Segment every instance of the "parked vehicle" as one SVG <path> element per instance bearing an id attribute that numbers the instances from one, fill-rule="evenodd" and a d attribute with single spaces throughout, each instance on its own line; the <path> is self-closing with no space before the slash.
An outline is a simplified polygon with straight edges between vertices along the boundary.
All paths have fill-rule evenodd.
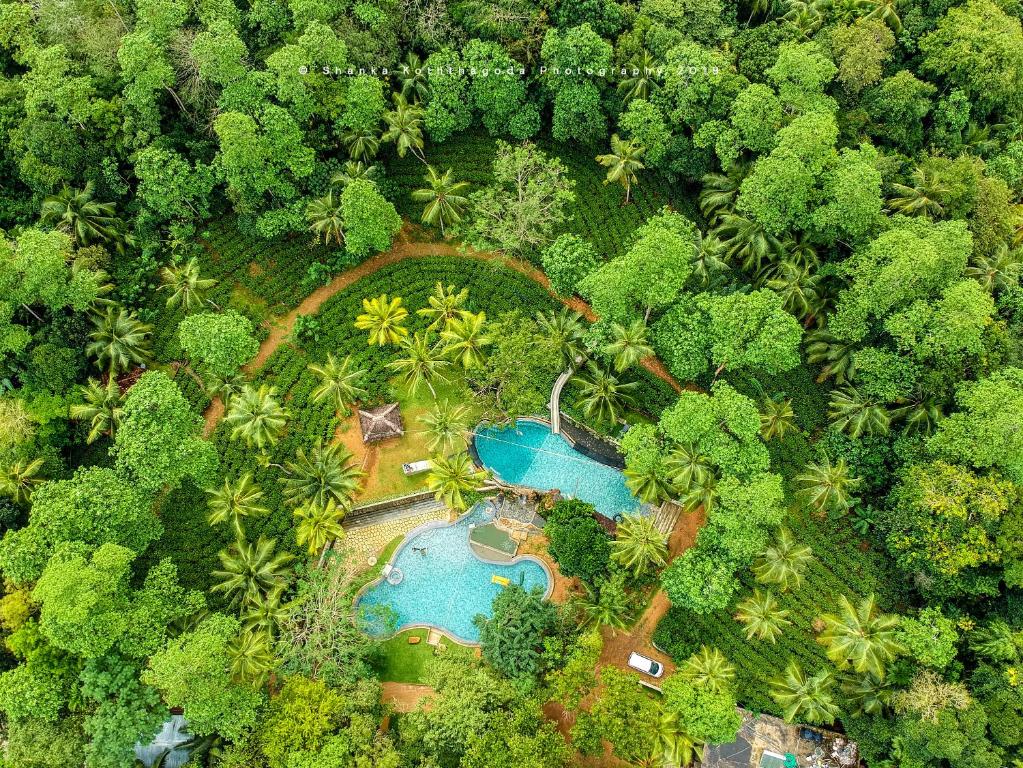
<path id="1" fill-rule="evenodd" d="M 632 652 L 627 662 L 630 667 L 656 678 L 662 676 L 663 672 L 663 664 L 635 652 Z"/>

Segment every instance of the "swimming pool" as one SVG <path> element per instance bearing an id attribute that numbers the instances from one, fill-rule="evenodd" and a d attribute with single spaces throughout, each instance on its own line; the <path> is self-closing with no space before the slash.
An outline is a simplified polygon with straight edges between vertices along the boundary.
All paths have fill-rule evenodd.
<path id="1" fill-rule="evenodd" d="M 506 578 L 513 584 L 520 584 L 528 590 L 539 586 L 546 594 L 550 592 L 551 581 L 546 569 L 538 560 L 524 557 L 510 564 L 495 564 L 482 561 L 469 549 L 469 526 L 485 524 L 493 518 L 486 501 L 478 503 L 454 524 L 430 524 L 407 537 L 392 560 L 392 566 L 402 572 L 402 581 L 394 586 L 384 579 L 369 587 L 358 599 L 358 608 L 388 607 L 396 618 L 398 629 L 426 625 L 442 629 L 461 641 L 475 643 L 479 641 L 479 632 L 472 620 L 478 613 L 490 617 L 492 601 L 503 587 L 491 580 L 494 575 Z M 381 631 L 370 624 L 369 631 Z"/>
<path id="2" fill-rule="evenodd" d="M 553 434 L 547 424 L 520 418 L 514 427 L 480 426 L 475 433 L 475 447 L 481 462 L 501 480 L 514 485 L 520 485 L 543 491 L 558 489 L 563 494 L 591 503 L 603 516 L 610 517 L 643 511 L 643 505 L 630 492 L 620 471 L 581 454 L 562 436 Z"/>

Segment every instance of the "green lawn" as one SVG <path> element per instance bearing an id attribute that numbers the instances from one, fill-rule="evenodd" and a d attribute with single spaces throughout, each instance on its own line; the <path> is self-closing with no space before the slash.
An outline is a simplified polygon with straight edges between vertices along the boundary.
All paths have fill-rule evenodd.
<path id="1" fill-rule="evenodd" d="M 426 643 L 428 629 L 422 628 L 402 632 L 380 644 L 376 661 L 374 666 L 382 682 L 393 682 L 417 684 L 422 682 L 427 664 L 439 651 Z M 453 654 L 468 658 L 474 655 L 474 650 L 454 643 L 442 638 L 440 642 L 441 653 L 446 655 Z M 408 637 L 421 637 L 419 645 L 409 645 Z"/>

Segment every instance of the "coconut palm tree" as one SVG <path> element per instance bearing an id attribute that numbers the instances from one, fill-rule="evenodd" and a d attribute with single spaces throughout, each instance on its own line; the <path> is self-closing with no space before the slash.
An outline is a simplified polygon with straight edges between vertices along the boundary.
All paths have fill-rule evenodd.
<path id="1" fill-rule="evenodd" d="M 427 165 L 427 174 L 423 177 L 428 186 L 414 190 L 411 194 L 412 199 L 425 204 L 421 220 L 425 224 L 432 226 L 439 226 L 443 238 L 446 234 L 446 227 L 459 223 L 470 201 L 466 195 L 470 186 L 468 182 L 453 180 L 453 169 L 449 168 L 442 174 L 438 174 L 435 168 Z"/>
<path id="2" fill-rule="evenodd" d="M 255 483 L 251 473 L 247 473 L 235 481 L 225 478 L 223 487 L 207 490 L 209 511 L 208 520 L 211 526 L 226 522 L 231 525 L 239 539 L 244 537 L 243 519 L 265 515 L 269 510 L 260 503 L 264 494 Z"/>
<path id="3" fill-rule="evenodd" d="M 682 492 L 680 503 L 687 512 L 693 512 L 702 507 L 706 515 L 710 514 L 715 507 L 718 496 L 717 491 L 717 477 L 711 473 L 704 476 L 699 482 L 694 481 Z"/>
<path id="4" fill-rule="evenodd" d="M 439 282 L 435 285 L 433 293 L 427 298 L 428 306 L 417 310 L 418 314 L 432 321 L 426 330 L 437 331 L 444 330 L 451 321 L 459 317 L 464 311 L 463 306 L 467 300 L 469 294 L 468 289 L 457 290 L 453 285 L 445 286 Z"/>
<path id="5" fill-rule="evenodd" d="M 855 607 L 844 594 L 839 599 L 839 610 L 837 614 L 828 614 L 821 617 L 826 627 L 817 640 L 826 647 L 826 654 L 840 668 L 851 666 L 856 672 L 873 674 L 880 679 L 884 677 L 885 665 L 905 649 L 896 638 L 900 621 L 898 615 L 881 613 L 877 605 L 875 596 L 871 594 L 864 598 Z"/>
<path id="6" fill-rule="evenodd" d="M 637 388 L 637 382 L 622 383 L 610 373 L 592 363 L 587 368 L 587 373 L 580 378 L 580 398 L 577 404 L 582 410 L 585 417 L 598 423 L 615 424 L 623 411 L 632 401 L 631 392 Z"/>
<path id="7" fill-rule="evenodd" d="M 244 629 L 272 633 L 288 619 L 295 605 L 283 601 L 284 585 L 278 585 L 265 594 L 260 594 L 248 603 L 241 614 L 242 625 Z"/>
<path id="8" fill-rule="evenodd" d="M 289 413 L 276 400 L 276 388 L 262 384 L 258 389 L 250 384 L 246 384 L 239 393 L 232 398 L 224 423 L 231 428 L 231 439 L 242 439 L 248 447 L 263 450 L 267 445 L 275 445 L 286 424 Z"/>
<path id="9" fill-rule="evenodd" d="M 535 318 L 539 328 L 545 338 L 555 343 L 561 353 L 562 365 L 566 368 L 574 368 L 585 354 L 584 338 L 586 330 L 581 313 L 562 307 L 558 312 L 552 311 L 546 314 L 538 312 Z"/>
<path id="10" fill-rule="evenodd" d="M 691 487 L 704 485 L 708 477 L 713 477 L 713 466 L 710 459 L 691 444 L 677 444 L 669 454 L 665 463 L 666 468 L 674 486 L 681 493 L 686 493 Z"/>
<path id="11" fill-rule="evenodd" d="M 671 497 L 674 487 L 665 475 L 664 468 L 654 462 L 642 468 L 626 468 L 624 472 L 626 487 L 642 502 L 648 504 L 657 504 Z"/>
<path id="12" fill-rule="evenodd" d="M 703 235 L 698 232 L 696 247 L 693 251 L 690 263 L 692 270 L 690 278 L 697 286 L 703 289 L 708 289 L 719 285 L 725 272 L 731 268 L 726 259 L 726 251 L 724 243 L 713 233 Z"/>
<path id="13" fill-rule="evenodd" d="M 65 185 L 58 193 L 45 197 L 42 204 L 40 221 L 44 224 L 52 225 L 68 233 L 78 246 L 86 246 L 97 243 L 113 244 L 119 251 L 123 251 L 125 240 L 123 233 L 124 223 L 117 217 L 114 203 L 102 203 L 94 200 L 95 185 L 89 181 L 81 190 L 75 190 Z"/>
<path id="14" fill-rule="evenodd" d="M 820 275 L 809 266 L 798 264 L 790 259 L 785 259 L 771 266 L 770 270 L 764 270 L 770 275 L 763 284 L 782 298 L 782 307 L 808 325 L 822 310 L 822 295 L 819 289 Z"/>
<path id="15" fill-rule="evenodd" d="M 637 171 L 646 168 L 641 159 L 647 149 L 632 139 L 624 140 L 614 133 L 611 138 L 611 153 L 597 156 L 595 161 L 608 169 L 604 183 L 621 183 L 625 189 L 625 204 L 629 204 L 632 185 L 638 183 Z"/>
<path id="16" fill-rule="evenodd" d="M 227 653 L 230 664 L 229 670 L 232 678 L 235 682 L 248 684 L 255 688 L 261 688 L 265 683 L 269 674 L 275 667 L 276 659 L 272 650 L 272 640 L 268 632 L 243 630 L 240 634 L 231 640 L 227 647 Z"/>
<path id="17" fill-rule="evenodd" d="M 31 461 L 24 459 L 18 459 L 0 468 L 0 493 L 12 499 L 15 504 L 27 504 L 31 499 L 34 489 L 45 480 L 39 473 L 44 465 L 44 459 L 38 458 Z"/>
<path id="18" fill-rule="evenodd" d="M 801 496 L 820 513 L 832 512 L 841 513 L 847 511 L 851 505 L 852 494 L 861 484 L 861 479 L 852 476 L 845 460 L 840 458 L 837 463 L 832 465 L 829 458 L 817 463 L 810 463 L 805 466 L 803 472 L 795 478 Z"/>
<path id="19" fill-rule="evenodd" d="M 651 516 L 647 515 L 627 515 L 618 525 L 615 539 L 612 543 L 612 559 L 623 567 L 632 571 L 634 577 L 638 578 L 652 567 L 657 568 L 666 566 L 668 555 L 667 536 L 656 528 Z"/>
<path id="20" fill-rule="evenodd" d="M 765 397 L 762 403 L 760 416 L 761 426 L 761 433 L 764 439 L 769 441 L 775 438 L 783 439 L 786 433 L 796 430 L 795 415 L 792 406 L 792 400 L 784 398 L 777 399 Z"/>
<path id="21" fill-rule="evenodd" d="M 203 306 L 207 292 L 216 285 L 216 279 L 202 279 L 197 259 L 193 257 L 184 263 L 165 266 L 161 272 L 162 284 L 160 290 L 166 290 L 170 292 L 166 305 L 171 308 L 180 307 L 187 313 Z"/>
<path id="22" fill-rule="evenodd" d="M 342 135 L 341 139 L 348 152 L 350 159 L 368 164 L 378 153 L 381 139 L 376 130 L 370 129 L 348 131 Z"/>
<path id="23" fill-rule="evenodd" d="M 329 245 L 333 241 L 339 246 L 343 245 L 345 237 L 344 232 L 344 220 L 340 197 L 330 190 L 325 196 L 311 200 L 306 206 L 305 215 L 310 230 L 315 233 L 317 241 L 322 238 L 325 245 Z"/>
<path id="24" fill-rule="evenodd" d="M 928 435 L 933 433 L 944 416 L 941 406 L 936 398 L 917 387 L 912 396 L 898 400 L 898 407 L 891 411 L 892 418 L 902 421 L 906 433 Z"/>
<path id="25" fill-rule="evenodd" d="M 716 224 L 720 218 L 735 213 L 735 205 L 742 182 L 750 171 L 750 165 L 740 162 L 734 162 L 722 173 L 710 173 L 703 176 L 701 181 L 703 186 L 699 195 L 699 203 L 701 211 L 711 224 Z"/>
<path id="26" fill-rule="evenodd" d="M 950 191 L 938 172 L 929 166 L 917 166 L 912 172 L 909 185 L 891 184 L 894 194 L 888 198 L 888 207 L 892 212 L 910 216 L 924 216 L 939 218 L 944 214 L 943 200 L 947 199 Z"/>
<path id="27" fill-rule="evenodd" d="M 325 444 L 321 440 L 316 443 L 308 454 L 303 448 L 297 448 L 295 460 L 286 462 L 286 475 L 282 480 L 285 501 L 293 506 L 311 505 L 324 508 L 331 500 L 343 510 L 350 509 L 354 498 L 359 489 L 364 472 L 353 464 L 353 456 L 341 443 Z"/>
<path id="28" fill-rule="evenodd" d="M 467 453 L 462 452 L 450 457 L 434 455 L 431 461 L 432 468 L 426 479 L 427 487 L 434 492 L 436 500 L 444 503 L 449 509 L 460 512 L 466 509 L 466 503 L 462 493 L 477 489 L 485 478 L 485 473 L 476 469 Z"/>
<path id="29" fill-rule="evenodd" d="M 426 71 L 421 58 L 414 51 L 409 51 L 404 58 L 402 64 L 395 73 L 397 79 L 401 86 L 400 90 L 401 96 L 411 103 L 416 104 L 426 101 L 430 92 L 430 86 Z"/>
<path id="30" fill-rule="evenodd" d="M 896 36 L 902 33 L 903 26 L 898 11 L 898 0 L 860 0 L 861 7 L 870 9 L 865 18 L 872 19 L 876 19 L 886 24 Z"/>
<path id="31" fill-rule="evenodd" d="M 611 324 L 612 341 L 604 347 L 604 352 L 613 357 L 615 370 L 619 373 L 631 367 L 654 352 L 648 341 L 648 329 L 646 323 L 641 319 L 636 319 L 628 327 L 615 322 Z"/>
<path id="32" fill-rule="evenodd" d="M 322 551 L 329 542 L 343 537 L 344 533 L 341 522 L 346 512 L 345 507 L 339 507 L 331 497 L 326 504 L 321 506 L 312 502 L 308 502 L 295 510 L 294 514 L 297 523 L 296 532 L 296 542 L 301 545 L 307 545 L 309 554 L 314 555 Z"/>
<path id="33" fill-rule="evenodd" d="M 384 141 L 394 142 L 398 156 L 404 158 L 407 152 L 411 152 L 415 157 L 426 163 L 425 156 L 423 152 L 424 143 L 422 127 L 425 114 L 424 110 L 417 105 L 409 104 L 401 94 L 395 93 L 391 95 L 394 103 L 394 109 L 386 113 L 384 117 L 387 127 L 382 137 Z"/>
<path id="34" fill-rule="evenodd" d="M 435 403 L 431 410 L 418 419 L 425 425 L 425 432 L 428 437 L 427 447 L 431 452 L 446 455 L 456 450 L 464 450 L 468 431 L 470 410 L 466 405 L 458 404 L 451 404 L 446 401 L 442 403 Z"/>
<path id="35" fill-rule="evenodd" d="M 123 397 L 116 379 L 110 376 L 105 384 L 91 377 L 86 384 L 79 389 L 83 402 L 71 404 L 69 412 L 71 419 L 89 421 L 90 431 L 85 441 L 90 444 L 102 435 L 113 436 L 120 423 L 123 412 Z"/>
<path id="36" fill-rule="evenodd" d="M 855 716 L 864 714 L 873 715 L 881 713 L 891 699 L 893 691 L 889 683 L 870 673 L 860 675 L 848 674 L 841 676 L 840 685 L 846 704 Z"/>
<path id="37" fill-rule="evenodd" d="M 134 313 L 123 308 L 110 306 L 103 315 L 93 318 L 94 329 L 89 336 L 91 340 L 86 347 L 86 353 L 95 358 L 99 367 L 105 368 L 113 377 L 134 365 L 146 362 L 150 357 L 150 347 L 149 338 L 152 330 L 150 326 L 140 321 Z"/>
<path id="38" fill-rule="evenodd" d="M 435 400 L 437 396 L 432 382 L 439 380 L 446 381 L 444 373 L 452 364 L 444 356 L 446 351 L 438 344 L 433 343 L 428 333 L 421 334 L 417 333 L 410 338 L 403 340 L 400 346 L 403 356 L 389 362 L 387 366 L 401 373 L 403 382 L 414 395 L 424 383 L 429 389 Z"/>
<path id="39" fill-rule="evenodd" d="M 717 648 L 712 648 L 702 644 L 700 650 L 696 653 L 692 654 L 682 666 L 680 671 L 683 676 L 694 684 L 718 692 L 726 690 L 734 680 L 735 674 L 735 668 Z"/>
<path id="40" fill-rule="evenodd" d="M 741 215 L 733 213 L 722 215 L 713 231 L 714 236 L 718 237 L 722 242 L 726 259 L 733 263 L 740 262 L 744 270 L 752 274 L 759 272 L 763 269 L 766 262 L 778 259 L 784 252 L 784 247 L 781 241 L 771 233 L 767 232 L 759 222 Z"/>
<path id="41" fill-rule="evenodd" d="M 832 724 L 840 711 L 833 697 L 834 678 L 826 668 L 808 677 L 798 662 L 791 659 L 783 675 L 771 681 L 771 695 L 783 710 L 784 719 L 788 722 L 803 721 L 815 724 Z"/>
<path id="42" fill-rule="evenodd" d="M 349 406 L 368 393 L 358 384 L 367 372 L 363 369 L 354 368 L 351 356 L 347 356 L 339 361 L 333 355 L 328 353 L 326 361 L 323 365 L 313 364 L 308 366 L 309 370 L 320 378 L 320 383 L 312 392 L 313 402 L 332 401 L 336 410 L 346 417 L 349 413 Z"/>
<path id="43" fill-rule="evenodd" d="M 853 343 L 840 340 L 825 329 L 820 329 L 812 332 L 807 337 L 806 351 L 808 364 L 822 366 L 821 374 L 816 378 L 819 383 L 833 377 L 838 385 L 844 385 L 855 376 L 854 352 L 856 347 Z"/>
<path id="44" fill-rule="evenodd" d="M 1001 292 L 1011 287 L 1018 286 L 1023 270 L 1023 254 L 1017 249 L 1011 249 L 1003 242 L 993 254 L 978 253 L 973 256 L 970 264 L 965 271 L 965 275 L 979 282 L 985 290 L 992 294 Z"/>
<path id="45" fill-rule="evenodd" d="M 389 344 L 396 344 L 408 335 L 408 330 L 403 324 L 409 313 L 402 304 L 402 298 L 396 296 L 389 300 L 387 294 L 383 294 L 375 299 L 363 299 L 363 305 L 364 313 L 356 317 L 355 328 L 369 331 L 368 344 L 382 346 Z"/>
<path id="46" fill-rule="evenodd" d="M 330 185 L 344 188 L 354 181 L 359 180 L 364 180 L 376 183 L 380 175 L 380 167 L 376 164 L 369 165 L 360 160 L 348 160 L 343 163 L 341 170 L 331 175 Z"/>
<path id="47" fill-rule="evenodd" d="M 286 582 L 290 570 L 288 566 L 295 558 L 287 553 L 274 553 L 276 540 L 260 537 L 254 544 L 240 539 L 218 555 L 222 568 L 212 573 L 217 582 L 210 591 L 225 593 L 230 599 L 233 606 L 240 603 L 247 605 Z"/>
<path id="48" fill-rule="evenodd" d="M 876 402 L 862 393 L 855 387 L 850 385 L 833 392 L 830 400 L 828 414 L 833 426 L 855 439 L 864 435 L 871 436 L 885 435 L 889 430 L 890 417 L 884 405 Z"/>
<path id="49" fill-rule="evenodd" d="M 450 355 L 465 371 L 481 367 L 484 361 L 484 348 L 492 343 L 492 337 L 485 332 L 486 314 L 482 311 L 478 313 L 465 312 L 449 321 L 440 336 L 444 346 L 444 353 Z"/>
<path id="50" fill-rule="evenodd" d="M 670 768 L 676 766 L 688 766 L 693 762 L 699 744 L 684 730 L 677 713 L 661 706 L 654 726 L 657 742 L 657 752 L 651 756 L 650 764 L 651 768 Z"/>
<path id="51" fill-rule="evenodd" d="M 215 374 L 209 374 L 205 383 L 206 390 L 212 397 L 220 397 L 225 406 L 229 407 L 233 397 L 242 391 L 247 382 L 245 375 L 241 372 L 237 372 L 226 377 L 222 377 Z"/>
<path id="52" fill-rule="evenodd" d="M 790 611 L 786 609 L 779 609 L 777 600 L 770 591 L 762 592 L 758 589 L 754 589 L 752 595 L 737 604 L 736 620 L 744 624 L 744 631 L 747 640 L 769 640 L 773 645 L 782 634 L 783 627 L 792 623 L 788 618 Z"/>
<path id="53" fill-rule="evenodd" d="M 782 527 L 778 532 L 776 541 L 765 548 L 753 566 L 753 572 L 761 583 L 778 585 L 783 592 L 798 588 L 802 585 L 805 570 L 813 559 L 812 551 L 809 546 L 799 543 L 788 529 Z"/>
<path id="54" fill-rule="evenodd" d="M 629 76 L 623 79 L 616 88 L 622 99 L 623 106 L 627 105 L 634 99 L 646 100 L 655 92 L 660 89 L 660 85 L 655 78 L 660 67 L 654 56 L 646 49 L 632 60 L 628 66 Z"/>
<path id="55" fill-rule="evenodd" d="M 578 602 L 583 618 L 582 627 L 609 627 L 613 636 L 620 630 L 627 628 L 631 622 L 633 609 L 631 602 L 624 588 L 625 572 L 618 572 L 601 580 L 596 588 L 583 581 L 585 594 Z"/>

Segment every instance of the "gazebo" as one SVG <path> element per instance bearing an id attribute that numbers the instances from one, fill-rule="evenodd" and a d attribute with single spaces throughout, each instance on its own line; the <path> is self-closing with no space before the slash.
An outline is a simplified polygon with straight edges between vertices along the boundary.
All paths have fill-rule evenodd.
<path id="1" fill-rule="evenodd" d="M 359 420 L 364 444 L 404 435 L 404 426 L 398 403 L 392 403 L 364 410 L 359 410 Z"/>

